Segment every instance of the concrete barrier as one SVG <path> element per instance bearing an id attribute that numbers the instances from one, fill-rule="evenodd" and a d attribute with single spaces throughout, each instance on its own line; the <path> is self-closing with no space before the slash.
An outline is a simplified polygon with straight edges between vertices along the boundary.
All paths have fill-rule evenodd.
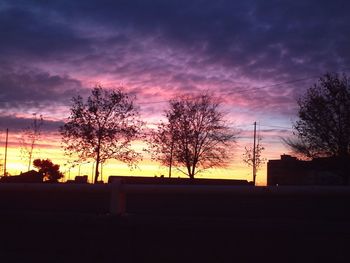
<path id="1" fill-rule="evenodd" d="M 138 194 L 139 195 L 179 195 L 210 196 L 214 197 L 219 195 L 232 196 L 234 200 L 242 201 L 243 200 L 262 200 L 277 200 L 283 198 L 305 200 L 309 200 L 313 198 L 319 200 L 326 200 L 330 199 L 339 200 L 345 200 L 344 204 L 350 200 L 350 187 L 346 186 L 291 186 L 269 187 L 238 186 L 202 185 L 163 185 L 123 184 L 123 180 L 115 180 L 111 183 L 94 185 L 88 184 L 18 184 L 6 183 L 0 184 L 0 198 L 8 193 L 16 193 L 23 198 L 16 203 L 19 203 L 27 197 L 30 198 L 30 195 L 37 195 L 41 193 L 56 195 L 61 197 L 70 194 L 75 197 L 80 194 L 82 200 L 80 203 L 76 200 L 75 207 L 71 207 L 71 211 L 75 208 L 79 211 L 79 206 L 84 201 L 85 211 L 89 212 L 89 206 L 88 201 L 84 200 L 84 195 L 91 197 L 91 194 L 101 194 L 108 197 L 101 199 L 90 212 L 106 210 L 95 209 L 97 206 L 108 200 L 110 204 L 106 204 L 106 208 L 110 214 L 121 216 L 128 211 L 127 203 L 128 195 Z M 60 211 L 64 209 L 64 204 L 69 203 L 69 198 L 65 198 L 65 203 L 58 199 L 50 202 L 44 203 L 39 208 L 45 210 L 56 209 L 54 205 L 58 206 Z M 12 202 L 11 197 L 5 202 Z M 25 208 L 31 209 L 30 204 Z M 43 199 L 50 196 L 42 196 Z M 19 210 L 21 206 L 17 204 Z M 16 194 L 12 194 L 12 199 L 15 195 Z M 33 200 L 41 200 L 37 198 Z M 147 202 L 143 205 L 147 206 Z"/>
<path id="2" fill-rule="evenodd" d="M 345 204 L 350 204 L 350 187 L 344 186 L 294 186 L 272 187 L 233 186 L 207 185 L 158 185 L 124 184 L 120 180 L 110 187 L 116 192 L 111 196 L 111 213 L 120 215 L 128 211 L 127 203 L 128 195 L 144 195 L 144 200 L 149 195 L 158 196 L 180 196 L 208 196 L 208 199 L 215 198 L 219 196 L 225 196 L 233 200 L 237 200 L 237 207 L 247 207 L 256 204 L 265 206 L 271 210 L 275 204 L 282 205 L 284 200 L 295 206 L 290 210 L 302 211 L 297 207 L 304 203 L 303 207 L 318 205 L 324 204 L 326 209 L 332 206 L 332 202 L 338 202 L 337 206 L 341 208 Z M 214 208 L 207 204 L 208 211 Z M 236 209 L 233 207 L 226 207 L 226 209 Z M 148 206 L 145 200 L 145 206 Z M 325 200 L 330 202 L 324 203 Z M 321 207 L 316 208 L 321 210 Z"/>

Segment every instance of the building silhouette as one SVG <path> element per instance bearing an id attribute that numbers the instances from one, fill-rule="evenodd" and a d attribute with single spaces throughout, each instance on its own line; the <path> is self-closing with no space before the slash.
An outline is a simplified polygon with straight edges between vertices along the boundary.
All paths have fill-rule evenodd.
<path id="1" fill-rule="evenodd" d="M 22 173 L 19 175 L 9 176 L 5 176 L 1 178 L 0 182 L 3 183 L 43 183 L 43 181 L 44 175 L 34 170 L 30 170 L 30 171 Z"/>
<path id="2" fill-rule="evenodd" d="M 281 155 L 281 160 L 269 160 L 267 166 L 267 185 L 271 186 L 276 185 L 340 185 L 347 184 L 347 179 L 344 183 L 344 175 L 348 177 L 349 159 L 345 161 L 335 157 L 316 158 L 309 160 L 300 160 L 295 157 L 288 155 Z"/>

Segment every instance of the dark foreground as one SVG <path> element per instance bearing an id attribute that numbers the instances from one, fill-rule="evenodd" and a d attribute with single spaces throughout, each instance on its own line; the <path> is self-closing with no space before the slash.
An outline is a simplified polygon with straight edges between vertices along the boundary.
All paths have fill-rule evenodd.
<path id="1" fill-rule="evenodd" d="M 185 196 L 179 197 L 159 195 L 149 196 L 129 196 L 129 213 L 121 217 L 110 215 L 102 210 L 88 211 L 84 208 L 80 211 L 65 211 L 59 210 L 43 211 L 42 207 L 33 205 L 34 209 L 29 209 L 31 196 L 26 196 L 27 204 L 23 205 L 17 192 L 17 199 L 12 199 L 15 209 L 11 209 L 11 194 L 0 193 L 2 209 L 0 213 L 0 262 L 215 262 L 350 262 L 350 206 L 349 197 L 340 195 L 330 196 L 287 196 L 269 199 L 232 196 Z M 101 195 L 88 200 L 92 207 L 98 208 L 108 200 L 107 196 Z M 52 201 L 60 196 L 51 196 L 46 199 Z"/>

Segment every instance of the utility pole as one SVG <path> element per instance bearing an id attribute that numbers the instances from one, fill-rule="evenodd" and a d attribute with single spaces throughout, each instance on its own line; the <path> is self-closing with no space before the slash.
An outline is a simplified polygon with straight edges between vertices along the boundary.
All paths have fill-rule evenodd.
<path id="1" fill-rule="evenodd" d="M 5 146 L 5 150 L 4 165 L 4 176 L 7 176 L 6 167 L 7 169 L 6 165 L 7 167 L 7 156 L 8 140 L 8 127 L 6 130 L 6 135 Z"/>
<path id="2" fill-rule="evenodd" d="M 169 168 L 169 178 L 171 178 L 172 166 L 173 152 L 173 140 L 172 140 L 170 152 Z"/>
<path id="3" fill-rule="evenodd" d="M 253 163 L 253 183 L 255 186 L 256 180 L 256 122 L 254 122 L 254 135 L 253 152 L 253 161 L 252 159 Z"/>

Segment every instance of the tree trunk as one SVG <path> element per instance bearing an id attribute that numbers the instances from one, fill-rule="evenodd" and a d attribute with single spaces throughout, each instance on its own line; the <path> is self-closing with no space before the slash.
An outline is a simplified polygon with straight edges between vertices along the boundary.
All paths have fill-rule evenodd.
<path id="1" fill-rule="evenodd" d="M 193 179 L 193 174 L 191 172 L 191 166 L 189 165 L 187 165 L 187 168 L 188 176 L 191 178 L 189 179 Z"/>
<path id="2" fill-rule="evenodd" d="M 191 177 L 191 179 L 194 179 L 195 173 L 196 165 L 195 162 L 192 166 Z"/>
<path id="3" fill-rule="evenodd" d="M 174 142 L 172 138 L 172 140 L 170 152 L 169 168 L 169 178 L 171 178 L 172 169 L 173 155 L 173 150 Z"/>
<path id="4" fill-rule="evenodd" d="M 195 172 L 194 174 L 194 169 L 193 168 L 195 167 L 189 167 L 188 172 L 189 170 L 189 176 L 192 181 L 194 178 Z"/>
<path id="5" fill-rule="evenodd" d="M 99 173 L 100 155 L 100 140 L 99 138 L 97 149 L 97 154 L 96 161 L 95 174 L 94 183 L 95 185 L 98 181 Z"/>
<path id="6" fill-rule="evenodd" d="M 99 174 L 99 156 L 96 160 L 95 175 L 94 180 L 94 184 L 96 184 L 98 180 Z"/>

